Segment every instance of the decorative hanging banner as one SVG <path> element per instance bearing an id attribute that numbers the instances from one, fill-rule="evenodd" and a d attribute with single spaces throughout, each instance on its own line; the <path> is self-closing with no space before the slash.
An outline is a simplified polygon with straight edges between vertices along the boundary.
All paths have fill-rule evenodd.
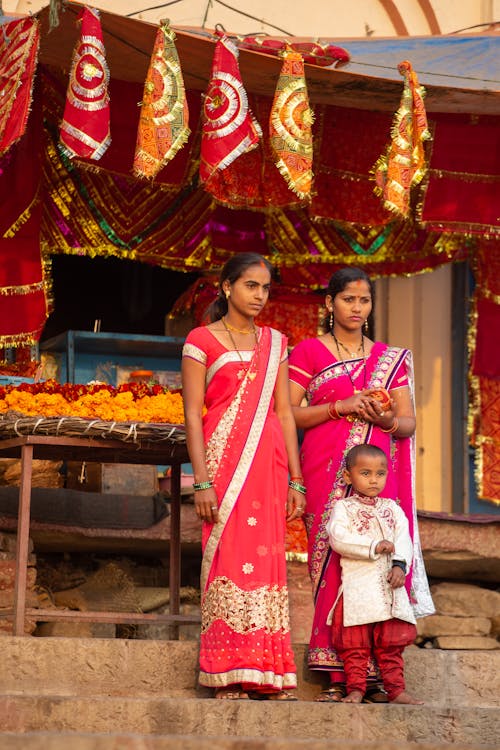
<path id="1" fill-rule="evenodd" d="M 302 199 L 310 198 L 312 184 L 312 162 L 313 156 L 312 133 L 313 114 L 309 106 L 303 59 L 301 54 L 289 48 L 283 52 L 283 63 L 275 94 L 269 122 L 270 142 L 276 165 L 292 190 Z"/>
<path id="2" fill-rule="evenodd" d="M 187 141 L 190 133 L 188 107 L 181 68 L 175 44 L 175 34 L 169 27 L 168 22 L 163 21 L 157 32 L 148 72 L 145 83 L 134 159 L 133 172 L 136 177 L 154 178 L 167 162 L 171 160 Z"/>
<path id="3" fill-rule="evenodd" d="M 225 36 L 221 36 L 216 45 L 209 86 L 204 100 L 200 166 L 200 179 L 206 183 L 216 171 L 225 169 L 239 156 L 256 147 L 262 135 L 260 126 L 253 116 L 249 108 L 247 95 L 242 82 L 238 64 L 238 47 Z"/>
<path id="4" fill-rule="evenodd" d="M 421 182 L 425 174 L 425 155 L 423 141 L 432 139 L 427 124 L 427 118 L 423 100 L 425 91 L 419 84 L 417 76 L 409 61 L 403 61 L 397 68 L 404 77 L 404 86 L 400 106 L 395 115 L 391 130 L 391 141 L 385 153 L 377 161 L 373 168 L 373 175 L 376 182 L 374 192 L 381 197 L 384 207 L 406 218 L 410 211 L 410 198 L 411 188 Z"/>
<path id="5" fill-rule="evenodd" d="M 0 100 L 0 157 L 24 134 L 31 106 L 34 77 L 37 61 L 40 40 L 39 23 L 36 19 L 26 18 L 4 24 L 0 36 L 0 79 L 2 83 L 2 90 Z"/>
<path id="6" fill-rule="evenodd" d="M 82 22 L 80 39 L 74 50 L 63 120 L 60 129 L 60 141 L 65 152 L 70 158 L 77 157 L 99 160 L 111 143 L 110 126 L 109 93 L 109 70 L 106 62 L 99 10 L 84 7 L 81 17 Z"/>

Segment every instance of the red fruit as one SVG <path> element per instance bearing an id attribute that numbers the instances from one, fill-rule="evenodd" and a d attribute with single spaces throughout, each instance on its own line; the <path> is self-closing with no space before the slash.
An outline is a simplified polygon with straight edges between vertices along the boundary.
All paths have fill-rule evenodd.
<path id="1" fill-rule="evenodd" d="M 388 391 L 382 387 L 378 389 L 374 389 L 369 392 L 369 396 L 374 399 L 380 402 L 381 407 L 385 412 L 391 408 L 391 397 Z"/>

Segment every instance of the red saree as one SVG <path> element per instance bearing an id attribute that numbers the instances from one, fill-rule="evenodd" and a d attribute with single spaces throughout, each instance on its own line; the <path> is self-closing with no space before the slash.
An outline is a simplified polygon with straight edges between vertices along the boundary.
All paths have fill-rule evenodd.
<path id="1" fill-rule="evenodd" d="M 307 491 L 305 521 L 308 534 L 308 561 L 315 603 L 315 610 L 308 659 L 310 668 L 333 671 L 335 680 L 343 680 L 343 667 L 332 645 L 330 628 L 327 624 L 327 616 L 337 596 L 340 583 L 340 567 L 338 555 L 331 550 L 325 528 L 335 501 L 350 494 L 350 486 L 346 485 L 342 475 L 345 455 L 350 448 L 359 443 L 369 443 L 379 446 L 387 454 L 389 474 L 383 496 L 397 500 L 407 516 L 414 545 L 414 559 L 411 572 L 407 577 L 407 586 L 416 616 L 428 615 L 434 611 L 426 576 L 419 542 L 414 495 L 414 438 L 396 439 L 376 426 L 360 420 L 352 421 L 344 419 L 330 420 L 306 431 L 301 449 L 301 464 Z M 389 390 L 409 385 L 413 397 L 412 359 L 409 351 L 376 342 L 366 360 L 366 371 L 361 358 L 339 362 L 320 340 L 316 338 L 306 340 L 297 345 L 290 356 L 290 379 L 306 389 L 306 397 L 309 405 L 331 402 L 351 396 L 355 389 L 384 387 Z"/>
<path id="2" fill-rule="evenodd" d="M 227 350 L 206 327 L 192 330 L 186 340 L 182 355 L 194 358 L 207 367 L 204 426 L 207 466 L 217 494 L 220 520 L 215 524 L 204 523 L 202 536 L 201 607 L 202 619 L 200 649 L 200 684 L 216 688 L 237 683 L 254 688 L 283 689 L 296 687 L 296 671 L 290 636 L 285 554 L 285 522 L 288 475 L 287 458 L 281 426 L 273 408 L 273 394 L 280 363 L 287 357 L 286 338 L 271 328 L 260 328 L 258 351 L 239 352 L 253 377 L 242 376 L 242 363 L 236 351 Z"/>

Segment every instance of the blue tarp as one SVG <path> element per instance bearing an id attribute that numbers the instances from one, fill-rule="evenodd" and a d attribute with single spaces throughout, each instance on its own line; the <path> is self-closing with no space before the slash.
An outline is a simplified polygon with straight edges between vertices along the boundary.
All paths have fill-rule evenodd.
<path id="1" fill-rule="evenodd" d="M 500 35 L 478 34 L 468 36 L 460 35 L 448 36 L 395 38 L 356 40 L 328 40 L 341 46 L 349 52 L 352 61 L 341 68 L 348 72 L 392 80 L 402 80 L 396 66 L 402 61 L 409 60 L 417 74 L 421 84 L 454 88 L 481 90 L 493 92 L 500 91 Z"/>

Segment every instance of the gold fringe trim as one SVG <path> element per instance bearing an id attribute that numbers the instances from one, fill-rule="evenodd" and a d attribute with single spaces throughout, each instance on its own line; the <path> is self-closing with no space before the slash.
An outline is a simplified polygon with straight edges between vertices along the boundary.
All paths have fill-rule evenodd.
<path id="1" fill-rule="evenodd" d="M 301 200 L 311 200 L 311 193 L 309 190 L 305 192 L 299 187 L 304 180 L 311 182 L 313 177 L 311 168 L 307 170 L 297 179 L 293 178 L 288 167 L 282 159 L 279 159 L 275 164 L 279 171 L 286 181 L 289 186 Z"/>
<path id="2" fill-rule="evenodd" d="M 157 168 L 155 175 L 151 175 L 144 173 L 141 169 L 134 167 L 132 171 L 134 176 L 140 178 L 149 180 L 153 182 L 158 173 L 167 165 L 188 141 L 191 131 L 189 127 L 184 127 L 170 147 L 164 156 L 161 161 L 156 159 L 147 152 L 142 149 L 138 150 L 138 158 Z"/>
<path id="3" fill-rule="evenodd" d="M 2 236 L 4 238 L 13 238 L 17 233 L 22 226 L 27 223 L 31 216 L 33 210 L 35 206 L 39 203 L 40 199 L 39 195 L 40 191 L 40 186 L 38 186 L 36 193 L 33 199 L 29 205 L 18 218 L 6 231 Z"/>
<path id="4" fill-rule="evenodd" d="M 31 294 L 43 290 L 45 286 L 45 282 L 43 280 L 41 281 L 28 284 L 16 286 L 8 286 L 0 287 L 0 296 L 21 296 Z"/>
<path id="5" fill-rule="evenodd" d="M 15 348 L 23 346 L 35 346 L 39 338 L 43 325 L 40 329 L 30 333 L 22 333 L 10 335 L 0 335 L 0 347 L 9 348 Z"/>
<path id="6" fill-rule="evenodd" d="M 451 171 L 442 169 L 430 168 L 429 171 L 432 176 L 440 179 L 445 178 L 459 179 L 457 180 L 468 182 L 482 182 L 495 183 L 500 182 L 500 176 L 493 174 L 474 174 L 466 172 Z"/>

